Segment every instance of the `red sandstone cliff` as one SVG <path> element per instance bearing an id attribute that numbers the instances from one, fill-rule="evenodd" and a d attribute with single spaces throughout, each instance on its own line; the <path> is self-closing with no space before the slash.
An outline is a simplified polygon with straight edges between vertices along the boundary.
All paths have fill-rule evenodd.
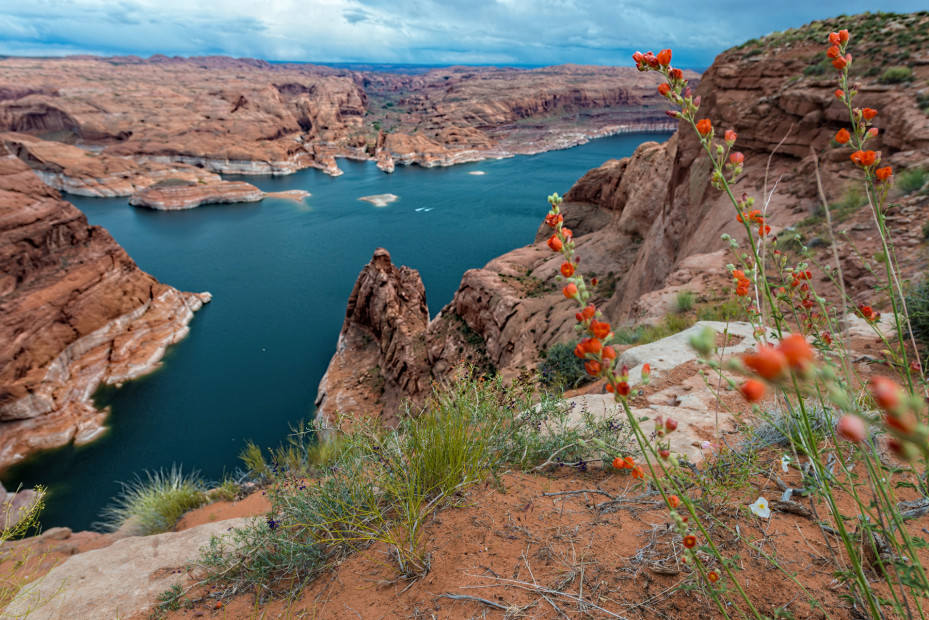
<path id="1" fill-rule="evenodd" d="M 89 398 L 100 383 L 118 383 L 138 376 L 156 367 L 166 347 L 184 337 L 192 314 L 210 299 L 208 294 L 183 293 L 160 283 L 139 269 L 103 228 L 88 225 L 85 216 L 39 179 L 22 161 L 0 145 L 0 352 L 0 468 L 16 462 L 32 452 L 73 442 L 87 442 L 102 431 L 105 414 L 94 409 Z"/>
<path id="2" fill-rule="evenodd" d="M 703 76 L 696 93 L 702 96 L 700 118 L 712 118 L 716 127 L 738 131 L 737 148 L 746 154 L 745 170 L 733 190 L 755 196 L 762 205 L 767 171 L 768 214 L 775 233 L 820 209 L 811 148 L 817 152 L 828 200 L 837 202 L 860 176 L 848 162 L 848 150 L 834 146 L 830 138 L 850 120 L 835 98 L 836 79 L 832 68 L 808 70 L 823 61 L 827 32 L 846 27 L 863 34 L 856 41 L 856 70 L 862 83 L 856 104 L 880 109 L 876 124 L 881 133 L 873 145 L 896 170 L 929 165 L 929 117 L 918 105 L 918 87 L 880 85 L 880 69 L 903 57 L 912 57 L 913 85 L 924 84 L 929 76 L 929 56 L 917 40 L 906 51 L 867 37 L 876 31 L 862 23 L 887 16 L 866 16 L 814 24 L 789 35 L 777 35 L 722 53 Z M 656 319 L 668 311 L 673 292 L 685 287 L 698 292 L 726 282 L 724 232 L 745 241 L 728 200 L 710 185 L 710 165 L 690 127 L 684 127 L 663 144 L 645 143 L 629 158 L 609 161 L 586 174 L 565 197 L 565 222 L 574 232 L 583 273 L 601 278 L 595 301 L 613 323 Z M 533 245 L 512 251 L 465 275 L 453 301 L 420 333 L 432 378 L 443 378 L 465 351 L 510 376 L 537 363 L 537 352 L 572 337 L 574 305 L 561 295 L 555 276 L 562 258 L 546 248 L 547 227 L 541 228 Z M 929 206 L 922 197 L 915 195 L 901 199 L 902 207 L 888 214 L 897 248 L 911 248 L 923 242 L 918 233 Z M 855 301 L 866 301 L 873 283 L 848 250 L 843 264 Z M 872 243 L 868 215 L 863 213 L 844 222 L 839 229 L 860 249 Z M 895 17 L 901 23 L 884 28 L 917 28 L 929 21 L 925 15 Z M 906 251 L 900 256 L 911 274 L 926 267 L 923 258 Z M 370 413 L 362 406 L 346 413 Z"/>
<path id="3" fill-rule="evenodd" d="M 43 178 L 61 189 L 94 195 L 124 195 L 127 184 L 142 188 L 168 176 L 194 177 L 193 166 L 219 173 L 284 174 L 312 166 L 340 175 L 335 157 L 376 160 L 387 172 L 397 164 L 448 165 L 477 159 L 563 148 L 596 136 L 641 129 L 668 129 L 672 126 L 663 111 L 667 106 L 654 91 L 655 77 L 627 68 L 565 66 L 531 70 L 455 67 L 414 75 L 341 70 L 321 66 L 278 64 L 218 57 L 196 58 L 101 58 L 82 56 L 56 59 L 0 58 L 0 130 L 32 137 L 7 138 L 21 158 L 42 173 Z M 42 143 L 39 138 L 56 143 L 76 144 L 89 150 L 82 152 Z"/>

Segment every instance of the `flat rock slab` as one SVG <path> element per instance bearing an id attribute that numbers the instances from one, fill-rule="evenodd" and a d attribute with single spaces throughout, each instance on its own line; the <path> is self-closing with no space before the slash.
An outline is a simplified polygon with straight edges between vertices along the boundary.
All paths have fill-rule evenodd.
<path id="1" fill-rule="evenodd" d="M 177 582 L 186 585 L 187 579 L 186 564 L 196 558 L 200 548 L 208 544 L 211 537 L 245 525 L 246 519 L 240 518 L 205 524 L 188 530 L 144 537 L 131 537 L 120 540 L 105 548 L 73 556 L 52 570 L 37 582 L 26 587 L 3 612 L 0 617 L 27 617 L 31 620 L 55 620 L 63 618 L 119 618 L 147 612 L 159 595 Z"/>
<path id="2" fill-rule="evenodd" d="M 617 366 L 628 365 L 630 369 L 630 385 L 637 385 L 641 380 L 641 368 L 646 363 L 650 364 L 652 373 L 657 377 L 689 362 L 697 360 L 699 356 L 689 344 L 690 337 L 699 333 L 704 327 L 709 327 L 719 334 L 726 333 L 740 342 L 731 342 L 724 348 L 720 347 L 720 352 L 726 355 L 735 355 L 753 350 L 756 345 L 753 335 L 755 327 L 745 322 L 733 322 L 701 321 L 686 330 L 654 342 L 628 349 L 620 355 Z"/>

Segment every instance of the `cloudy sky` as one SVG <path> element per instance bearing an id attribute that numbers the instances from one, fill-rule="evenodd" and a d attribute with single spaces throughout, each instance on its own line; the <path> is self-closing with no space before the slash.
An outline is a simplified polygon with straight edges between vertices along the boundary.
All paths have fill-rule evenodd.
<path id="1" fill-rule="evenodd" d="M 217 54 L 280 60 L 327 62 L 378 62 L 424 64 L 630 64 L 631 51 L 673 47 L 677 64 L 698 69 L 707 66 L 719 51 L 748 39 L 803 24 L 816 19 L 873 10 L 907 12 L 925 9 L 927 0 L 879 2 L 861 0 L 771 0 L 758 3 L 751 0 L 213 0 L 207 3 L 200 0 L 0 0 L 0 55 L 59 55 L 82 53 L 105 55 L 137 54 L 143 56 L 158 53 L 183 56 Z"/>

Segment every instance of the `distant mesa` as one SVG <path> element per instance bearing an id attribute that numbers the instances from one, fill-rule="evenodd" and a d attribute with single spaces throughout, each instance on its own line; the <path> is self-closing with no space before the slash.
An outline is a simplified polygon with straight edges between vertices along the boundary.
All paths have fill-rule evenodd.
<path id="1" fill-rule="evenodd" d="M 393 194 L 387 193 L 389 194 L 383 194 L 361 197 L 359 200 L 368 202 L 372 204 L 376 207 L 385 207 L 398 199 L 398 196 Z"/>

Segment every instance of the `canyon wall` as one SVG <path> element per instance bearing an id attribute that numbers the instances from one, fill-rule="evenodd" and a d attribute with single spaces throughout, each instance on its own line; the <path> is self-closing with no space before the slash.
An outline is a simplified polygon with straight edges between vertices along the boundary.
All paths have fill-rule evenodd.
<path id="1" fill-rule="evenodd" d="M 90 440 L 102 432 L 105 413 L 95 409 L 89 399 L 100 383 L 117 384 L 138 376 L 156 367 L 166 347 L 185 336 L 193 313 L 209 300 L 209 294 L 183 293 L 161 283 L 140 270 L 105 230 L 88 224 L 84 215 L 64 200 L 4 146 L 0 145 L 0 352 L 0 468 L 13 464 L 34 451 Z"/>
<path id="2" fill-rule="evenodd" d="M 654 92 L 655 78 L 630 68 L 566 66 L 530 70 L 488 67 L 450 67 L 413 75 L 346 70 L 306 64 L 271 64 L 260 61 L 214 57 L 191 59 L 79 56 L 53 59 L 0 58 L 0 131 L 7 131 L 4 142 L 57 189 L 88 195 L 126 195 L 164 179 L 183 178 L 209 182 L 209 173 L 287 174 L 310 166 L 340 175 L 336 157 L 374 160 L 386 172 L 401 164 L 432 166 L 564 148 L 594 137 L 636 130 L 670 130 L 673 124 L 663 113 L 668 105 Z"/>
<path id="3" fill-rule="evenodd" d="M 609 161 L 584 175 L 565 196 L 565 224 L 574 231 L 581 272 L 599 279 L 593 300 L 613 324 L 657 321 L 670 309 L 676 291 L 721 292 L 730 284 L 724 264 L 735 261 L 721 237 L 725 232 L 744 245 L 746 238 L 727 197 L 710 186 L 711 165 L 692 127 L 683 126 L 665 143 L 644 142 L 631 157 Z M 817 161 L 829 202 L 840 201 L 862 177 L 849 161 L 849 151 L 831 141 L 837 130 L 850 124 L 848 112 L 834 96 L 838 77 L 825 58 L 827 32 L 849 26 L 855 33 L 856 22 L 832 20 L 763 39 L 723 52 L 703 75 L 696 92 L 702 99 L 699 118 L 711 118 L 718 133 L 731 128 L 739 134 L 736 149 L 745 152 L 745 169 L 732 191 L 757 197 L 756 209 L 764 206 L 775 236 L 822 209 L 816 186 Z M 575 302 L 564 299 L 555 275 L 562 259 L 544 245 L 550 231 L 542 225 L 533 245 L 516 249 L 477 269 L 466 272 L 452 301 L 420 334 L 428 378 L 442 380 L 459 361 L 476 361 L 511 377 L 538 364 L 539 353 L 555 343 L 573 340 Z M 929 115 L 918 106 L 929 74 L 929 53 L 915 40 L 908 49 L 887 45 L 872 26 L 861 26 L 862 36 L 856 39 L 855 79 L 860 81 L 857 105 L 881 110 L 874 125 L 881 131 L 868 147 L 882 152 L 884 162 L 898 170 L 929 166 Z M 921 223 L 910 220 L 926 206 L 923 198 L 915 195 L 902 200 L 902 208 L 889 214 L 898 248 L 914 246 Z M 874 283 L 850 249 L 843 251 L 843 264 L 854 302 L 869 301 Z M 874 245 L 868 214 L 841 224 L 839 231 L 860 249 Z M 883 68 L 903 58 L 912 58 L 913 85 L 889 86 L 878 81 Z M 858 16 L 852 20 L 899 20 L 884 26 L 884 33 L 929 22 L 929 16 Z M 903 255 L 907 270 L 925 269 L 925 259 Z M 380 412 L 362 405 L 342 413 L 364 416 Z M 332 420 L 333 409 L 323 407 L 319 416 Z M 329 391 L 330 402 L 349 401 Z M 385 409 L 381 416 L 394 416 L 395 412 Z"/>

